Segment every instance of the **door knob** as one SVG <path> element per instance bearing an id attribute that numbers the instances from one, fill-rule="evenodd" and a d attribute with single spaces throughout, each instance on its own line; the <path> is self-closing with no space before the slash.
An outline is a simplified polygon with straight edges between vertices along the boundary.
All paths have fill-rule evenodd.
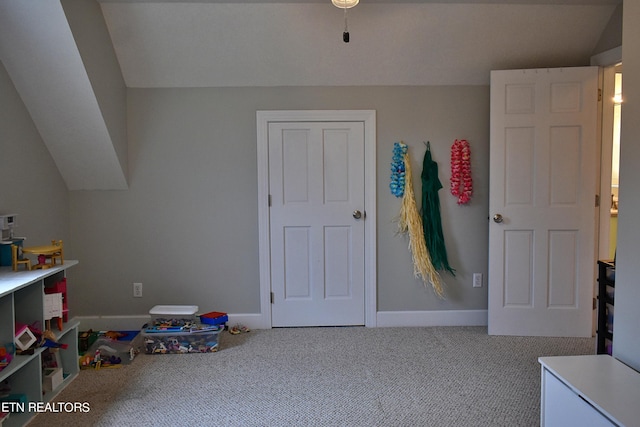
<path id="1" fill-rule="evenodd" d="M 502 223 L 503 221 L 503 216 L 500 214 L 495 214 L 493 217 L 494 222 L 498 223 Z"/>
<path id="2" fill-rule="evenodd" d="M 359 219 L 363 216 L 362 215 L 361 211 L 357 210 L 355 210 L 352 215 L 355 219 Z"/>

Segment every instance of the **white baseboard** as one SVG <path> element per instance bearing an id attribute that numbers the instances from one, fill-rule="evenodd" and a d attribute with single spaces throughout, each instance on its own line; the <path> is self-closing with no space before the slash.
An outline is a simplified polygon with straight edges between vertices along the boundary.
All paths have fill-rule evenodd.
<path id="1" fill-rule="evenodd" d="M 443 310 L 441 311 L 386 311 L 377 313 L 377 327 L 408 327 L 431 326 L 487 326 L 487 310 Z M 137 330 L 150 320 L 150 315 L 113 316 L 78 316 L 73 319 L 80 322 L 80 330 L 92 329 L 96 331 L 117 330 Z M 228 325 L 242 324 L 252 329 L 263 329 L 262 315 L 258 313 L 228 314 L 229 318 Z"/>
<path id="2" fill-rule="evenodd" d="M 385 311 L 377 313 L 377 327 L 398 327 L 453 326 L 487 326 L 487 310 L 442 310 L 440 311 Z"/>
<path id="3" fill-rule="evenodd" d="M 229 320 L 227 324 L 230 327 L 238 324 L 246 326 L 250 329 L 263 329 L 263 324 L 262 315 L 259 313 L 247 313 L 243 314 L 228 314 Z"/>

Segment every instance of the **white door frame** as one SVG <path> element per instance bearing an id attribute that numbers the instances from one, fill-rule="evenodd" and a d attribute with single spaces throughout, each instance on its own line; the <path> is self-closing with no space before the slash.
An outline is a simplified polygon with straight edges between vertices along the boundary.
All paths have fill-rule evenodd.
<path id="1" fill-rule="evenodd" d="M 260 289 L 260 320 L 261 328 L 268 329 L 272 328 L 271 311 L 271 271 L 270 250 L 269 189 L 268 132 L 268 127 L 270 122 L 364 122 L 365 170 L 365 210 L 366 214 L 365 229 L 365 327 L 376 327 L 377 299 L 376 254 L 376 110 L 275 110 L 273 111 L 257 111 L 257 154 L 259 253 Z"/>
<path id="2" fill-rule="evenodd" d="M 617 47 L 594 56 L 591 59 L 591 65 L 599 66 L 601 70 L 601 78 L 600 85 L 602 92 L 602 101 L 600 105 L 600 160 L 599 180 L 600 184 L 599 192 L 600 198 L 600 205 L 598 223 L 598 232 L 597 253 L 598 259 L 610 259 L 609 241 L 610 235 L 610 210 L 612 161 L 614 106 L 613 98 L 615 89 L 613 83 L 616 70 L 616 65 L 622 63 L 622 47 Z M 594 284 L 594 297 L 597 297 L 597 284 Z M 596 322 L 594 321 L 594 336 Z M 594 319 L 596 311 L 594 309 Z"/>
<path id="3" fill-rule="evenodd" d="M 615 87 L 614 83 L 616 64 L 622 63 L 622 47 L 620 46 L 591 57 L 590 65 L 600 67 L 600 76 L 599 86 L 602 91 L 602 100 L 599 104 L 599 136 L 598 143 L 600 148 L 599 155 L 599 186 L 598 193 L 600 197 L 600 206 L 597 212 L 596 252 L 597 258 L 594 262 L 594 277 L 597 277 L 597 259 L 610 259 L 610 223 L 611 217 L 610 210 L 612 163 L 614 108 L 613 98 L 615 94 Z M 594 305 L 592 320 L 592 335 L 596 336 L 597 322 L 597 311 Z M 594 281 L 593 298 L 597 302 L 598 290 L 598 283 Z"/>

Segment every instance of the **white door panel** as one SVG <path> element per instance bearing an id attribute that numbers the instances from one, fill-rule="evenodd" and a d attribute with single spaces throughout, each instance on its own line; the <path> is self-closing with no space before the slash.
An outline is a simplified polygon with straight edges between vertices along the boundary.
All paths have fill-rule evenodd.
<path id="1" fill-rule="evenodd" d="M 503 222 L 490 221 L 489 246 L 489 334 L 559 336 L 590 336 L 594 272 L 596 163 L 597 96 L 597 67 L 559 69 L 492 71 L 491 79 L 490 218 L 497 214 L 502 216 Z"/>
<path id="2" fill-rule="evenodd" d="M 291 123 L 270 123 L 268 134 L 269 169 L 271 260 L 271 284 L 273 295 L 272 326 L 282 326 L 364 325 L 364 218 L 356 219 L 351 214 L 356 210 L 364 211 L 364 126 L 362 122 L 295 122 Z"/>

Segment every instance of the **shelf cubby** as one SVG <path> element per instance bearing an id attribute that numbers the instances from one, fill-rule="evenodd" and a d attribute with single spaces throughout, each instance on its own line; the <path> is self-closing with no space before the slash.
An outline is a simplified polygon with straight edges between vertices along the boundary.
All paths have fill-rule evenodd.
<path id="1" fill-rule="evenodd" d="M 71 260 L 65 260 L 64 264 L 54 266 L 45 270 L 26 270 L 14 271 L 9 267 L 0 267 L 0 345 L 4 346 L 13 342 L 17 324 L 32 326 L 43 330 L 45 326 L 44 317 L 44 286 L 55 284 L 66 277 L 66 270 L 79 262 Z M 59 343 L 67 344 L 68 348 L 58 350 L 60 363 L 64 379 L 61 385 L 54 390 L 44 393 L 42 355 L 46 348 L 38 347 L 28 354 L 15 355 L 10 363 L 0 371 L 0 382 L 8 382 L 10 389 L 9 393 L 22 395 L 30 402 L 48 402 L 78 375 L 79 370 L 77 353 L 78 343 L 78 322 L 72 321 L 63 324 L 63 330 L 52 329 Z M 28 410 L 28 404 L 24 412 L 13 412 L 2 423 L 2 427 L 25 426 L 36 413 Z"/>

